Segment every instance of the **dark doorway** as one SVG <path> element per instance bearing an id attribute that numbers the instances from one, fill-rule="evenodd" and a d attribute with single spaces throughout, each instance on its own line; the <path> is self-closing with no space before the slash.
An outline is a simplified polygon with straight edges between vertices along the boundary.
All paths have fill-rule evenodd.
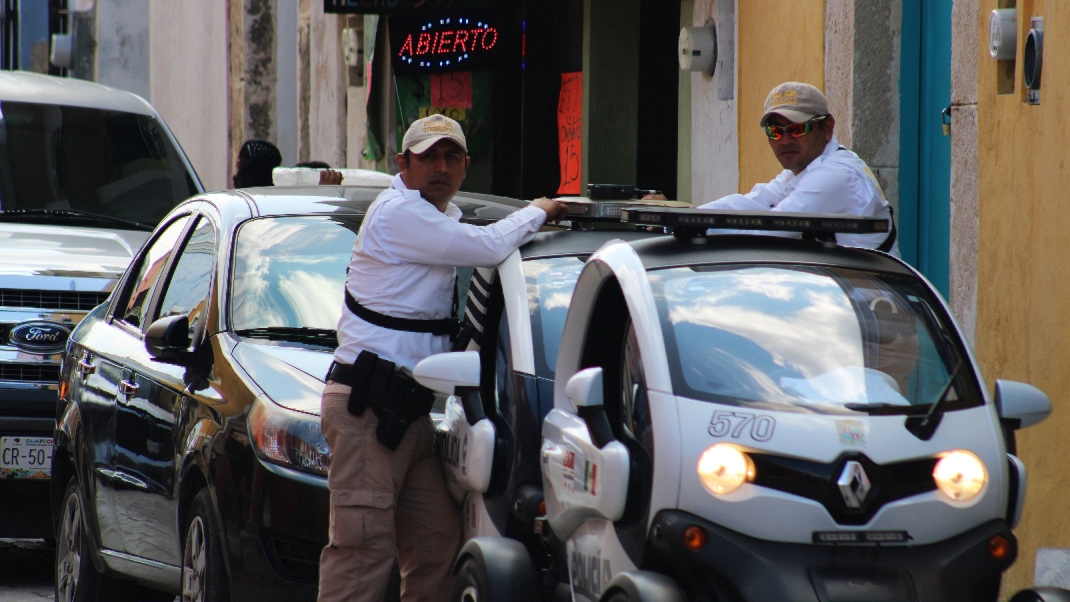
<path id="1" fill-rule="evenodd" d="M 637 188 L 661 190 L 669 199 L 677 199 L 677 157 L 679 74 L 678 60 L 676 56 L 678 35 L 680 30 L 680 3 L 663 0 L 641 0 L 640 19 L 639 81 L 636 182 Z"/>

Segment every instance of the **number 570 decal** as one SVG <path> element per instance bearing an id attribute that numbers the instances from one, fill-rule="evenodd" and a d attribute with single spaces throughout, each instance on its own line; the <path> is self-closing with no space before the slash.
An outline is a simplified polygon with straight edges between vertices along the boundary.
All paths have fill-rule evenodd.
<path id="1" fill-rule="evenodd" d="M 775 420 L 770 416 L 758 416 L 749 413 L 726 411 L 716 411 L 713 416 L 708 431 L 712 437 L 724 437 L 729 436 L 738 439 L 746 432 L 754 441 L 765 442 L 772 438 L 775 427 Z"/>

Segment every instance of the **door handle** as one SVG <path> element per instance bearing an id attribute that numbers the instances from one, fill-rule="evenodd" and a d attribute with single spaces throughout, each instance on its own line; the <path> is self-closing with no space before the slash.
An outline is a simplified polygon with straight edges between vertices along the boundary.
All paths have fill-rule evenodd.
<path id="1" fill-rule="evenodd" d="M 95 371 L 95 367 L 84 358 L 77 362 L 76 368 L 79 373 L 83 375 L 92 375 Z"/>
<path id="2" fill-rule="evenodd" d="M 141 385 L 130 381 L 124 380 L 119 382 L 119 388 L 121 393 L 128 397 L 135 395 L 138 391 Z"/>

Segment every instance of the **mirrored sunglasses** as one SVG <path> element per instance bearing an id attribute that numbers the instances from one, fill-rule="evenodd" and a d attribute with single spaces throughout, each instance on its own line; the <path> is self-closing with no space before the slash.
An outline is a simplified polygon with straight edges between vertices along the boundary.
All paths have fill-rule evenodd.
<path id="1" fill-rule="evenodd" d="M 799 123 L 792 123 L 786 126 L 772 125 L 766 125 L 764 128 L 767 137 L 773 140 L 781 140 L 785 134 L 789 135 L 793 138 L 799 138 L 808 134 L 813 130 L 813 124 L 827 118 L 827 116 L 819 116 L 805 122 Z"/>

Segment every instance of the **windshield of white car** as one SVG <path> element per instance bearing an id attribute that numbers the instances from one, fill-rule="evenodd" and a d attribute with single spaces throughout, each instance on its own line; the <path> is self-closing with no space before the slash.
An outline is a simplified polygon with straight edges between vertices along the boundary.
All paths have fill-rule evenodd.
<path id="1" fill-rule="evenodd" d="M 584 265 L 584 258 L 575 256 L 564 256 L 541 259 L 530 259 L 523 262 L 532 327 L 533 349 L 536 362 L 536 376 L 553 379 L 559 347 L 570 301 L 580 273 Z"/>
<path id="2" fill-rule="evenodd" d="M 230 329 L 240 335 L 278 341 L 330 343 L 343 309 L 343 294 L 346 270 L 360 223 L 359 218 L 298 217 L 286 216 L 250 220 L 239 228 L 236 238 L 230 290 Z"/>
<path id="3" fill-rule="evenodd" d="M 951 378 L 963 355 L 948 333 L 950 327 L 940 321 L 936 302 L 920 281 L 905 277 L 829 267 L 793 267 L 778 265 L 733 265 L 672 268 L 648 272 L 659 314 L 675 391 L 679 395 L 701 400 L 757 407 L 835 413 L 917 413 L 929 407 L 947 387 L 946 410 L 979 404 L 981 398 L 965 378 Z"/>
<path id="4" fill-rule="evenodd" d="M 22 213 L 29 222 L 49 218 L 62 221 L 80 220 L 92 226 L 125 229 L 144 229 L 144 225 L 154 226 L 177 204 L 198 192 L 194 181 L 163 127 L 151 116 L 90 108 L 6 101 L 0 103 L 0 209 L 12 219 L 19 216 L 18 210 L 67 210 L 75 213 Z"/>

